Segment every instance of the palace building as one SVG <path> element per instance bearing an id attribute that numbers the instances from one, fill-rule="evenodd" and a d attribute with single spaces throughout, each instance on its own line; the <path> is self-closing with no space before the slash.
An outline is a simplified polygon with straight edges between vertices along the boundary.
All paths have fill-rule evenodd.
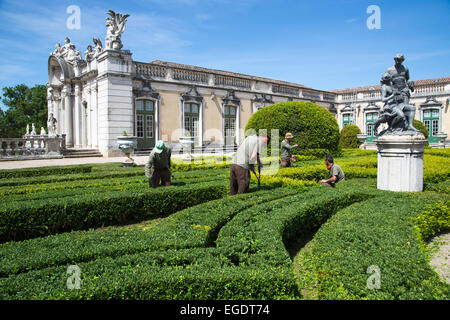
<path id="1" fill-rule="evenodd" d="M 238 144 L 244 138 L 244 128 L 251 115 L 259 109 L 272 104 L 287 101 L 311 101 L 320 105 L 335 115 L 340 127 L 353 123 L 359 126 L 368 137 L 368 141 L 373 138 L 373 122 L 382 106 L 379 85 L 349 89 L 326 91 L 312 88 L 299 84 L 248 75 L 157 60 L 149 63 L 134 61 L 130 51 L 122 50 L 121 33 L 114 34 L 108 30 L 105 48 L 99 39 L 94 38 L 94 45 L 88 45 L 84 58 L 67 37 L 64 45 L 57 44 L 48 61 L 48 111 L 56 120 L 56 133 L 65 136 L 65 143 L 68 148 L 97 149 L 105 156 L 120 155 L 117 138 L 125 133 L 137 137 L 138 149 L 146 150 L 152 148 L 157 140 L 162 140 L 169 144 L 178 144 L 181 137 L 193 137 L 197 148 L 232 146 Z M 448 111 L 450 92 L 450 77 L 416 81 L 416 91 L 412 94 L 411 101 L 416 107 L 416 118 L 424 122 L 430 132 L 429 143 L 437 145 L 441 134 L 450 132 L 450 118 Z M 112 20 L 126 22 L 126 17 Z M 118 26 L 114 30 L 124 30 Z"/>

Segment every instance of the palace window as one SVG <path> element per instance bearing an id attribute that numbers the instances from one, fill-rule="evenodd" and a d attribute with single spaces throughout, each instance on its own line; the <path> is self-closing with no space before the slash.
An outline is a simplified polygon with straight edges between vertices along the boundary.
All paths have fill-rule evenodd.
<path id="1" fill-rule="evenodd" d="M 378 114 L 377 112 L 368 112 L 365 114 L 366 126 L 366 133 L 369 142 L 375 139 L 374 125 L 377 118 Z"/>
<path id="2" fill-rule="evenodd" d="M 155 134 L 154 129 L 155 125 L 154 120 L 155 120 L 154 116 L 155 102 L 152 100 L 144 100 L 140 99 L 136 101 L 136 135 L 138 139 L 138 149 L 144 149 L 153 148 L 155 141 Z"/>
<path id="3" fill-rule="evenodd" d="M 199 104 L 195 103 L 184 103 L 184 128 L 188 133 L 190 136 L 194 137 L 195 143 L 196 146 L 199 142 Z"/>
<path id="4" fill-rule="evenodd" d="M 224 129 L 225 145 L 233 145 L 237 142 L 235 142 L 236 128 L 236 123 L 237 107 L 232 105 L 225 105 L 224 108 Z"/>
<path id="5" fill-rule="evenodd" d="M 351 124 L 354 124 L 353 115 L 352 113 L 346 113 L 342 115 L 343 122 L 342 123 L 342 127 L 344 127 Z"/>
<path id="6" fill-rule="evenodd" d="M 428 139 L 430 143 L 437 143 L 439 138 L 435 137 L 438 135 L 440 126 L 440 110 L 438 109 L 425 109 L 427 110 L 423 110 L 423 122 L 429 133 L 429 135 Z"/>

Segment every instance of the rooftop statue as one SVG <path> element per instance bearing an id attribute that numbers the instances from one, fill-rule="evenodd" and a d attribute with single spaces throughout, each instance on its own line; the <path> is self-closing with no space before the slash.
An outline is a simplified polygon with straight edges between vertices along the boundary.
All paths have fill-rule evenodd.
<path id="1" fill-rule="evenodd" d="M 405 59 L 403 54 L 398 54 L 394 57 L 395 65 L 387 69 L 381 79 L 381 92 L 382 100 L 385 104 L 378 118 L 375 123 L 375 134 L 378 136 L 388 133 L 395 134 L 417 134 L 421 132 L 413 127 L 413 122 L 415 114 L 415 106 L 409 104 L 410 91 L 414 91 L 414 82 L 409 79 L 409 71 L 407 67 L 402 64 Z M 378 132 L 378 128 L 381 123 L 388 123 L 388 128 L 379 133 Z"/>
<path id="2" fill-rule="evenodd" d="M 121 39 L 121 36 L 125 29 L 126 20 L 129 16 L 129 14 L 122 15 L 113 11 L 114 10 L 110 10 L 106 13 L 110 15 L 110 17 L 106 19 L 107 34 L 106 39 L 106 48 L 109 49 L 120 50 L 123 46 Z"/>
<path id="3" fill-rule="evenodd" d="M 93 56 L 98 57 L 99 54 L 103 51 L 103 47 L 102 43 L 100 39 L 94 37 L 93 40 L 95 46 L 94 47 L 95 55 Z"/>

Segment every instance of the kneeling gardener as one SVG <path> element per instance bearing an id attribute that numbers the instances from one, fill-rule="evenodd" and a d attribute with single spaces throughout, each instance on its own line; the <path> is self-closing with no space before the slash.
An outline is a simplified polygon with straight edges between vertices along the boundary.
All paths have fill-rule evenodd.
<path id="1" fill-rule="evenodd" d="M 343 171 L 339 165 L 335 164 L 333 159 L 332 156 L 328 155 L 325 158 L 325 164 L 330 172 L 329 179 L 324 179 L 320 181 L 320 184 L 326 186 L 331 187 L 335 187 L 335 184 L 346 179 Z"/>
<path id="2" fill-rule="evenodd" d="M 171 184 L 170 177 L 171 176 L 170 167 L 171 149 L 165 146 L 163 141 L 160 140 L 156 142 L 155 146 L 150 154 L 147 162 L 145 168 L 145 172 L 146 176 L 149 180 L 149 185 L 154 188 L 158 187 L 161 181 L 163 186 L 168 186 Z"/>

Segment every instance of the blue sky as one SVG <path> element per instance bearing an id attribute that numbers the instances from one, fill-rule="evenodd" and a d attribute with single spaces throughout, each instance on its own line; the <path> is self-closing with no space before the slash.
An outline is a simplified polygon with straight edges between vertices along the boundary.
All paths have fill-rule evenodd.
<path id="1" fill-rule="evenodd" d="M 383 71 L 393 63 L 393 56 L 400 52 L 406 55 L 405 64 L 409 66 L 413 80 L 450 76 L 450 0 L 421 1 L 341 0 L 134 0 L 88 1 L 84 0 L 56 1 L 0 0 L 0 88 L 24 83 L 30 86 L 47 83 L 47 59 L 56 42 L 62 43 L 67 35 L 83 54 L 95 35 L 104 42 L 106 32 L 105 21 L 107 9 L 130 14 L 123 38 L 124 48 L 132 51 L 134 60 L 145 62 L 157 59 L 266 77 L 299 83 L 315 88 L 327 90 L 377 84 Z M 69 5 L 78 5 L 81 10 L 81 28 L 77 30 L 67 30 L 66 21 L 70 15 L 65 12 Z M 381 11 L 381 30 L 369 30 L 365 24 L 370 15 L 366 11 L 369 5 L 378 5 Z"/>

